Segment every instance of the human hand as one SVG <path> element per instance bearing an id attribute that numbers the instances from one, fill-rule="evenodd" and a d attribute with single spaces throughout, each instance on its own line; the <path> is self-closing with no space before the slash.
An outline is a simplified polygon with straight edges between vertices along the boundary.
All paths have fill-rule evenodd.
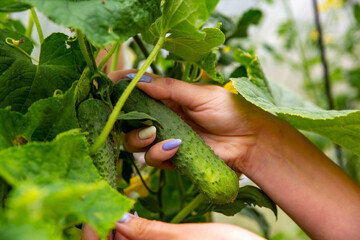
<path id="1" fill-rule="evenodd" d="M 164 78 L 151 74 L 146 74 L 152 78 L 151 83 L 138 82 L 138 87 L 152 97 L 162 101 L 175 112 L 200 135 L 200 136 L 214 151 L 223 160 L 234 170 L 238 172 L 245 172 L 252 154 L 255 148 L 259 134 L 264 124 L 264 118 L 268 117 L 272 115 L 262 110 L 243 99 L 240 95 L 236 95 L 218 86 L 210 85 L 202 85 L 192 84 L 169 78 Z M 168 160 L 176 152 L 176 148 L 171 151 L 165 151 L 161 148 L 165 141 L 154 145 L 148 150 L 145 160 L 150 165 L 167 169 L 173 166 Z M 128 150 L 134 152 L 141 151 L 155 139 L 155 135 L 145 139 L 139 139 L 138 134 L 140 130 L 135 130 L 127 134 L 125 143 Z M 126 70 L 110 73 L 109 77 L 115 82 L 126 77 L 127 74 L 136 72 L 136 70 Z"/>
<path id="2" fill-rule="evenodd" d="M 117 240 L 167 240 L 171 239 L 182 240 L 204 239 L 211 240 L 219 240 L 217 239 L 228 240 L 234 239 L 239 240 L 263 240 L 263 238 L 243 228 L 228 224 L 218 223 L 201 223 L 175 224 L 165 223 L 158 221 L 149 220 L 129 214 L 125 214 L 122 220 L 116 223 L 115 227 L 116 231 L 114 239 Z M 98 240 L 96 233 L 88 225 L 84 225 L 82 237 L 82 240 Z M 112 239 L 110 234 L 108 239 Z"/>

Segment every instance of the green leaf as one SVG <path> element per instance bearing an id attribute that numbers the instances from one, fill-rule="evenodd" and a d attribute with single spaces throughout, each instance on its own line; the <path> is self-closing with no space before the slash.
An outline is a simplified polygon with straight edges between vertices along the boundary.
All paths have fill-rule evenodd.
<path id="1" fill-rule="evenodd" d="M 155 118 L 147 114 L 142 112 L 133 111 L 126 113 L 122 112 L 117 116 L 117 120 L 150 120 L 155 122 L 161 126 L 162 124 Z"/>
<path id="2" fill-rule="evenodd" d="M 87 143 L 85 137 L 79 133 L 67 132 L 58 136 L 51 142 L 42 143 L 38 142 L 32 142 L 20 147 L 14 147 L 8 148 L 0 152 L 0 174 L 6 181 L 12 185 L 19 185 L 23 180 L 43 181 L 47 182 L 57 179 L 61 179 L 68 182 L 91 182 L 98 181 L 100 178 L 96 169 L 93 164 L 88 152 Z"/>
<path id="3" fill-rule="evenodd" d="M 26 29 L 20 20 L 15 20 L 8 18 L 6 18 L 3 20 L 2 21 L 0 17 L 0 29 L 8 29 L 12 31 L 17 32 L 21 34 L 25 34 Z"/>
<path id="4" fill-rule="evenodd" d="M 244 207 L 249 206 L 254 206 L 265 207 L 269 209 L 273 212 L 276 217 L 277 215 L 277 208 L 275 204 L 263 191 L 256 187 L 248 185 L 240 188 L 237 198 L 231 203 L 219 205 L 214 205 L 213 210 L 221 213 L 228 216 L 232 216 L 241 211 Z"/>
<path id="5" fill-rule="evenodd" d="M 259 211 L 252 207 L 246 207 L 239 213 L 243 216 L 245 216 L 256 221 L 256 222 L 262 231 L 266 239 L 269 239 L 270 228 L 269 224 L 264 215 L 259 212 Z"/>
<path id="6" fill-rule="evenodd" d="M 29 180 L 22 183 L 12 191 L 7 202 L 6 214 L 9 220 L 14 220 L 23 218 L 30 222 L 42 221 L 46 219 L 54 224 L 65 216 L 70 215 L 73 210 L 69 209 L 72 202 L 80 200 L 86 197 L 87 194 L 97 191 L 105 186 L 105 182 L 99 183 L 70 183 L 57 180 L 50 183 L 35 184 Z M 63 206 L 61 207 L 53 207 L 55 206 Z"/>
<path id="7" fill-rule="evenodd" d="M 360 136 L 360 111 L 354 110 L 344 110 L 340 111 L 332 110 L 325 110 L 318 107 L 311 103 L 305 101 L 289 90 L 274 83 L 267 81 L 256 58 L 252 58 L 251 62 L 242 61 L 246 66 L 249 78 L 237 78 L 231 79 L 236 90 L 248 101 L 271 113 L 275 113 L 280 117 L 286 120 L 295 127 L 301 130 L 312 132 L 320 135 L 360 156 L 360 148 L 357 143 Z"/>
<path id="8" fill-rule="evenodd" d="M 205 38 L 205 33 L 199 30 L 206 22 L 212 11 L 213 11 L 219 0 L 187 0 L 171 1 L 169 0 L 164 2 L 162 9 L 162 15 L 152 24 L 148 30 L 142 33 L 145 40 L 154 45 L 160 36 L 164 36 L 167 32 L 172 34 L 173 38 L 182 37 L 187 37 L 195 39 L 200 40 Z"/>
<path id="9" fill-rule="evenodd" d="M 204 28 L 203 30 L 206 34 L 204 39 L 195 39 L 188 36 L 182 37 L 177 36 L 175 37 L 171 35 L 167 37 L 164 44 L 164 48 L 176 55 L 180 57 L 186 61 L 195 63 L 202 60 L 203 57 L 207 55 L 216 47 L 224 43 L 225 38 L 222 32 L 217 28 Z"/>
<path id="10" fill-rule="evenodd" d="M 0 224 L 0 235 L 2 240 L 11 240 L 16 239 L 29 240 L 33 240 L 35 235 L 37 240 L 60 240 L 62 239 L 58 232 L 54 232 L 54 225 L 49 223 L 43 222 L 31 222 L 20 219 L 16 221 L 8 221 L 5 223 Z"/>
<path id="11" fill-rule="evenodd" d="M 148 29 L 149 25 L 160 15 L 160 0 L 150 0 L 146 1 L 134 0 L 93 0 L 83 1 L 61 0 L 56 1 L 40 0 L 24 0 L 33 5 L 40 11 L 46 15 L 56 23 L 81 30 L 92 43 L 99 47 L 103 47 L 117 41 L 126 41 L 129 37 L 133 36 L 141 31 Z"/>
<path id="12" fill-rule="evenodd" d="M 0 150 L 10 147 L 22 145 L 29 141 L 48 141 L 53 139 L 57 134 L 74 128 L 78 128 L 78 125 L 76 116 L 74 92 L 75 86 L 75 82 L 73 87 L 63 95 L 58 95 L 54 97 L 40 100 L 31 105 L 28 112 L 24 115 L 20 113 L 12 111 L 9 109 L 0 109 L 0 120 L 2 124 L 0 126 Z"/>
<path id="13" fill-rule="evenodd" d="M 12 147 L 14 145 L 21 145 L 31 138 L 31 136 L 36 126 L 33 122 L 26 117 L 21 114 L 17 112 L 10 111 L 9 109 L 0 109 L 0 151 L 6 148 Z"/>
<path id="14" fill-rule="evenodd" d="M 61 94 L 50 98 L 44 99 L 39 100 L 32 105 L 30 107 L 26 115 L 30 122 L 36 122 L 37 126 L 35 130 L 31 136 L 31 141 L 49 141 L 56 137 L 56 135 L 62 132 L 67 131 L 71 129 L 79 127 L 77 120 L 75 105 L 75 93 L 76 81 L 71 88 L 64 94 Z"/>
<path id="15" fill-rule="evenodd" d="M 1 0 L 0 5 L 0 12 L 18 12 L 26 10 L 31 8 L 31 5 L 23 3 L 21 3 L 16 0 Z"/>
<path id="16" fill-rule="evenodd" d="M 12 110 L 25 113 L 31 104 L 40 99 L 53 96 L 55 90 L 65 91 L 71 87 L 72 83 L 80 77 L 81 67 L 78 65 L 77 54 L 73 51 L 77 48 L 69 47 L 66 43 L 68 37 L 61 33 L 55 33 L 46 38 L 41 47 L 40 61 L 39 65 L 35 65 L 31 62 L 30 58 L 17 49 L 8 45 L 5 41 L 6 37 L 11 37 L 15 39 L 25 39 L 25 42 L 18 46 L 30 55 L 33 47 L 30 40 L 17 33 L 6 30 L 0 31 L 0 55 L 3 56 L 0 60 L 0 108 L 11 106 Z M 72 43 L 73 47 L 78 43 Z"/>
<path id="17" fill-rule="evenodd" d="M 250 9 L 244 13 L 238 22 L 235 31 L 226 39 L 235 38 L 246 38 L 248 35 L 248 30 L 251 25 L 258 25 L 260 22 L 262 18 L 262 11 L 261 11 L 258 9 Z"/>
<path id="18" fill-rule="evenodd" d="M 209 54 L 202 58 L 200 62 L 198 63 L 199 67 L 201 67 L 210 78 L 222 84 L 224 83 L 224 79 L 222 75 L 218 72 L 217 72 L 216 68 L 217 54 L 216 54 L 217 50 L 218 49 L 215 49 L 216 51 L 210 52 Z"/>
<path id="19" fill-rule="evenodd" d="M 107 185 L 105 188 L 95 191 L 88 195 L 82 200 L 80 200 L 71 204 L 74 210 L 83 220 L 91 225 L 94 230 L 98 233 L 101 239 L 105 239 L 109 232 L 109 230 L 114 228 L 116 222 L 121 219 L 124 213 L 129 211 L 132 207 L 133 201 L 127 198 L 120 194 L 114 189 Z"/>

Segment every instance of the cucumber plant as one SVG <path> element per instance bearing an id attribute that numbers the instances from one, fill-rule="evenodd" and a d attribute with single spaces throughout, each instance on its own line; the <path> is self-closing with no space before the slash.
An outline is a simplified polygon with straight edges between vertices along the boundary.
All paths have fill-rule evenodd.
<path id="1" fill-rule="evenodd" d="M 209 214 L 214 211 L 233 216 L 247 206 L 262 206 L 270 209 L 277 215 L 276 205 L 257 187 L 239 187 L 236 175 L 220 160 L 212 152 L 189 127 L 167 108 L 136 89 L 137 82 L 149 67 L 156 73 L 190 82 L 202 81 L 223 86 L 225 79 L 217 70 L 218 49 L 226 40 L 223 27 L 217 22 L 212 28 L 209 19 L 219 0 L 140 1 L 136 0 L 93 0 L 85 1 L 7 0 L 0 3 L 1 18 L 5 19 L 0 31 L 0 201 L 0 236 L 10 239 L 17 238 L 70 239 L 80 233 L 75 226 L 87 222 L 104 240 L 116 221 L 127 211 L 136 211 L 143 217 L 170 222 L 197 222 L 210 221 Z M 235 88 L 246 99 L 268 111 L 276 113 L 300 129 L 316 132 L 359 155 L 358 150 L 353 144 L 358 132 L 349 130 L 348 138 L 339 138 L 340 131 L 325 131 L 326 123 L 342 124 L 341 129 L 357 126 L 358 111 L 324 111 L 293 98 L 294 109 L 282 98 L 284 91 L 267 80 L 255 55 L 237 49 L 230 61 L 236 65 L 232 81 Z M 174 136 L 168 126 L 175 123 L 176 134 L 183 134 L 184 143 L 173 160 L 178 170 L 165 171 L 142 165 L 140 161 L 122 148 L 122 132 L 149 124 L 158 127 L 158 140 Z M 120 46 L 127 40 L 137 54 L 137 61 L 144 59 L 135 77 L 128 84 L 114 85 L 101 70 L 111 57 L 116 60 Z M 36 11 L 41 12 L 54 22 L 74 30 L 71 36 L 61 33 L 53 33 L 48 36 L 43 35 Z M 30 11 L 29 23 L 25 27 L 9 18 L 8 12 Z M 31 55 L 35 44 L 31 37 L 34 24 L 41 44 L 39 57 Z M 232 39 L 242 35 L 238 31 L 246 29 L 251 23 L 244 23 L 244 18 L 238 27 L 228 36 Z M 110 44 L 111 48 L 98 65 L 95 59 L 100 50 Z M 208 166 L 205 172 L 197 168 L 196 158 Z M 130 104 L 134 99 L 142 104 Z M 157 112 L 149 112 L 149 105 Z M 246 14 L 258 14 L 258 10 Z M 166 50 L 168 54 L 164 55 L 161 50 Z M 217 178 L 212 182 L 207 178 Z"/>

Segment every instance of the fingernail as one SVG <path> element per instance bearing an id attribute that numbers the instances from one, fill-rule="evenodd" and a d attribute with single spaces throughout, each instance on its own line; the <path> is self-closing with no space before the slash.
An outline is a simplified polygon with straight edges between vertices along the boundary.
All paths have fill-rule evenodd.
<path id="1" fill-rule="evenodd" d="M 151 82 L 152 78 L 151 77 L 146 75 L 142 75 L 139 80 L 139 82 L 147 82 L 147 83 Z M 126 77 L 129 77 L 127 78 L 131 79 L 135 78 L 136 74 L 137 73 L 129 73 L 131 74 L 127 74 Z"/>
<path id="2" fill-rule="evenodd" d="M 163 150 L 171 150 L 179 146 L 181 143 L 182 142 L 181 139 L 174 139 L 172 140 L 167 142 L 163 144 L 163 147 L 162 145 Z"/>
<path id="3" fill-rule="evenodd" d="M 134 213 L 134 216 L 138 217 L 139 216 L 136 210 Z"/>
<path id="4" fill-rule="evenodd" d="M 118 222 L 123 223 L 125 223 L 129 221 L 132 216 L 128 213 L 124 213 L 122 218 L 119 220 L 118 221 Z"/>
<path id="5" fill-rule="evenodd" d="M 140 131 L 139 130 L 138 137 L 143 140 L 151 137 L 155 135 L 156 131 L 156 128 L 154 126 L 150 126 L 150 127 L 145 128 Z"/>

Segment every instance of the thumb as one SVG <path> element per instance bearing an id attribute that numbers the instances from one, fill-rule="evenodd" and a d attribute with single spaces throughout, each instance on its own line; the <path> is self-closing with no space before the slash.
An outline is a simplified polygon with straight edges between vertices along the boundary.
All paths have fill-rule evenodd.
<path id="1" fill-rule="evenodd" d="M 121 234 L 124 237 L 129 240 L 152 240 L 173 239 L 175 238 L 174 231 L 172 231 L 172 224 L 165 223 L 153 220 L 149 220 L 129 214 L 121 220 L 121 221 L 117 222 L 115 227 L 117 234 Z"/>
<path id="2" fill-rule="evenodd" d="M 170 239 L 185 240 L 196 240 L 200 239 L 215 240 L 263 240 L 265 239 L 247 230 L 234 225 L 219 223 L 195 223 L 177 224 L 165 223 L 157 221 L 144 219 L 133 215 L 127 214 L 125 218 L 116 224 L 116 232 L 129 240 L 166 240 Z"/>

